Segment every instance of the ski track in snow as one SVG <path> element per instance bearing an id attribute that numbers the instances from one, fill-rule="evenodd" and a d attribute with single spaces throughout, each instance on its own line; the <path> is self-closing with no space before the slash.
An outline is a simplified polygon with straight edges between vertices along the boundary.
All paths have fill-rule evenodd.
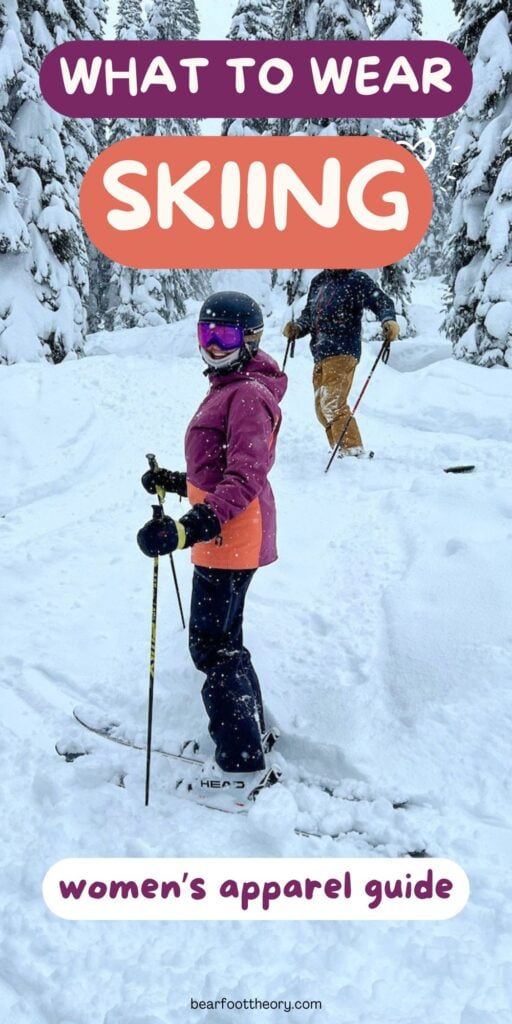
<path id="1" fill-rule="evenodd" d="M 54 753 L 55 740 L 77 733 L 70 716 L 75 704 L 91 704 L 120 720 L 127 734 L 144 744 L 152 566 L 137 550 L 134 534 L 150 513 L 150 500 L 138 484 L 148 450 L 170 469 L 182 468 L 184 428 L 206 389 L 198 356 L 189 355 L 194 319 L 161 330 L 118 333 L 110 355 L 108 335 L 92 339 L 93 357 L 52 367 L 23 365 L 5 368 L 0 381 L 0 427 L 7 444 L 0 477 L 0 548 L 4 585 L 0 690 L 4 715 L 4 743 L 0 756 L 3 953 L 0 999 L 11 1024 L 164 1024 L 211 1019 L 189 1008 L 189 998 L 323 999 L 324 1010 L 287 1014 L 300 1024 L 509 1024 L 512 987 L 510 764 L 510 600 L 512 517 L 510 406 L 512 375 L 504 369 L 485 370 L 452 361 L 445 340 L 436 335 L 435 298 L 423 282 L 417 294 L 422 323 L 432 322 L 432 332 L 396 345 L 388 368 L 379 367 L 360 410 L 365 443 L 377 451 L 373 462 L 344 459 L 324 474 L 329 453 L 314 414 L 306 342 L 289 364 L 289 386 L 272 482 L 278 502 L 280 560 L 257 575 L 248 597 L 246 637 L 262 682 L 269 717 L 282 728 L 281 755 L 289 766 L 289 785 L 264 793 L 247 817 L 230 818 L 179 799 L 172 792 L 177 769 L 163 758 L 153 758 L 151 808 L 143 808 L 145 755 L 87 735 L 93 754 L 68 765 Z M 49 865 L 66 856 L 392 856 L 423 844 L 431 855 L 456 859 L 469 874 L 473 895 L 463 915 L 444 923 L 74 923 L 54 918 L 44 907 L 39 887 Z M 198 672 L 191 666 L 166 560 L 161 560 L 154 741 L 163 747 L 194 735 L 208 747 Z M 362 793 L 361 801 L 334 800 L 303 785 L 296 774 L 298 765 L 321 778 L 340 779 L 342 794 Z M 265 347 L 281 361 L 285 347 L 278 334 L 287 314 L 283 308 L 268 322 Z M 348 831 L 341 840 L 299 838 L 292 830 L 314 824 Z M 189 556 L 177 553 L 175 561 L 186 611 L 190 590 Z M 357 396 L 379 347 L 368 343 L 352 393 Z M 474 462 L 472 476 L 446 476 L 443 466 Z M 168 514 L 181 515 L 187 506 L 169 495 Z M 394 809 L 391 801 L 411 798 L 408 810 Z M 246 1012 L 248 1023 L 267 1016 Z"/>

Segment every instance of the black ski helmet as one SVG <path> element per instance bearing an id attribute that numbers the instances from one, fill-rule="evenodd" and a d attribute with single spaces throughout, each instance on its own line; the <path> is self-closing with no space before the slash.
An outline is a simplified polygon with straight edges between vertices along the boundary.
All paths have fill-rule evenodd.
<path id="1" fill-rule="evenodd" d="M 221 291 L 212 294 L 204 301 L 199 313 L 198 323 L 221 324 L 242 327 L 244 334 L 244 343 L 241 348 L 228 353 L 223 358 L 215 359 L 208 355 L 207 351 L 202 348 L 201 353 L 204 360 L 212 370 L 223 371 L 237 369 L 245 365 L 256 354 L 264 327 L 262 310 L 256 301 L 245 293 L 233 291 Z"/>

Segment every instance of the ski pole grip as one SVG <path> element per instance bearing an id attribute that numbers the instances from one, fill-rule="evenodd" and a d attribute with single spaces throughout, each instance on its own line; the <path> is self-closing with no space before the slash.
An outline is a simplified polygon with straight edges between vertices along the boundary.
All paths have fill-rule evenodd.
<path id="1" fill-rule="evenodd" d="M 162 520 L 164 515 L 163 506 L 160 504 L 152 506 L 153 514 L 153 520 Z"/>
<path id="2" fill-rule="evenodd" d="M 147 453 L 146 457 L 148 461 L 151 471 L 154 472 L 158 471 L 159 468 L 157 460 L 155 455 L 151 453 Z M 165 487 L 160 486 L 156 486 L 156 492 L 161 506 L 165 500 L 166 492 Z"/>

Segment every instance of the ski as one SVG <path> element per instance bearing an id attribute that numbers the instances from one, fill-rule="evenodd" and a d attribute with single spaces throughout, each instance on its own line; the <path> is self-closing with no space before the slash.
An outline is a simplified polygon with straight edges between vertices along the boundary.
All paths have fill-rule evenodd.
<path id="1" fill-rule="evenodd" d="M 443 472 L 449 474 L 468 474 L 474 472 L 477 467 L 473 464 L 465 464 L 441 468 Z M 359 460 L 374 459 L 375 455 L 375 451 L 371 450 L 355 455 L 346 455 L 341 448 L 337 455 L 338 460 L 353 458 Z M 403 461 L 395 458 L 385 455 L 381 457 L 386 462 L 398 463 Z M 441 467 L 432 467 L 437 470 Z"/>
<path id="2" fill-rule="evenodd" d="M 341 447 L 337 454 L 337 458 L 341 460 L 345 459 L 366 460 L 364 459 L 372 460 L 375 456 L 375 450 L 363 451 L 356 453 L 358 454 L 346 453 Z"/>
<path id="3" fill-rule="evenodd" d="M 466 465 L 456 465 L 444 468 L 442 472 L 449 474 L 466 474 L 474 472 L 476 468 L 474 464 L 468 464 Z M 347 458 L 354 458 L 358 460 L 362 460 L 367 459 L 372 460 L 375 456 L 375 451 L 371 450 L 354 455 L 348 455 L 344 453 L 343 449 L 339 449 L 337 457 L 340 461 Z"/>
<path id="4" fill-rule="evenodd" d="M 115 731 L 121 728 L 121 723 L 104 719 L 95 724 L 87 719 L 86 713 L 76 707 L 73 711 L 73 718 L 84 728 L 90 732 L 116 743 L 137 750 L 146 751 L 146 744 L 136 742 Z M 152 747 L 152 752 L 170 759 L 178 760 L 191 765 L 202 766 L 205 759 L 197 755 L 198 746 L 195 741 L 188 740 L 181 744 L 179 751 L 170 751 L 157 747 Z M 81 756 L 82 750 L 76 752 L 77 757 Z M 68 752 L 68 756 L 73 757 L 73 752 Z M 83 753 L 90 753 L 84 749 Z"/>
<path id="5" fill-rule="evenodd" d="M 146 745 L 129 739 L 114 730 L 121 729 L 121 723 L 108 721 L 95 724 L 89 721 L 82 710 L 75 708 L 73 712 L 73 716 L 77 723 L 88 731 L 102 738 L 123 746 L 140 751 L 146 751 Z M 152 753 L 185 765 L 201 768 L 207 759 L 199 753 L 199 744 L 193 740 L 188 740 L 181 743 L 179 751 L 171 751 L 158 747 L 152 747 Z M 82 756 L 87 755 L 93 752 L 85 743 L 73 740 L 72 744 L 62 741 L 55 743 L 55 749 L 57 753 L 70 763 Z M 300 775 L 298 781 L 305 785 L 320 789 L 327 794 L 334 797 L 334 791 L 338 784 L 331 781 L 325 782 Z M 271 751 L 280 732 L 276 729 L 269 729 L 265 735 L 267 741 L 264 745 L 265 754 Z M 394 809 L 403 808 L 406 804 L 396 804 Z M 345 799 L 356 800 L 355 796 L 346 796 Z"/>
<path id="6" fill-rule="evenodd" d="M 137 750 L 146 751 L 146 744 L 139 744 L 134 741 L 119 734 L 115 730 L 121 729 L 121 723 L 105 720 L 103 724 L 93 724 L 87 720 L 87 714 L 76 707 L 73 711 L 73 717 L 82 727 L 95 734 L 119 744 Z M 170 751 L 157 747 L 152 747 L 152 752 L 171 759 L 178 759 L 183 762 L 195 765 L 203 765 L 205 760 L 199 753 L 200 747 L 196 740 L 187 740 L 181 743 L 178 751 Z M 280 733 L 278 727 L 271 727 L 263 733 L 262 742 L 264 753 L 270 753 L 279 737 Z M 67 756 L 71 760 L 89 752 L 81 742 L 76 751 L 67 751 Z M 66 756 L 66 752 L 62 749 L 57 749 L 60 744 L 56 744 L 56 750 L 62 756 Z"/>
<path id="7" fill-rule="evenodd" d="M 77 723 L 88 731 L 112 742 L 137 750 L 146 751 L 146 744 L 133 741 L 115 730 L 122 729 L 122 724 L 97 715 L 99 720 L 94 724 L 85 710 L 76 707 L 73 711 L 73 716 Z M 195 740 L 187 740 L 180 744 L 179 750 L 171 751 L 158 747 L 153 747 L 151 752 L 172 760 L 200 768 L 208 758 L 201 755 L 199 745 Z M 341 786 L 339 781 L 318 776 L 312 776 L 300 770 L 295 781 L 304 785 L 320 789 L 329 796 L 352 801 L 357 801 L 364 798 L 354 794 L 340 794 L 336 792 Z M 55 748 L 60 755 L 71 761 L 91 751 L 84 749 L 80 742 L 78 751 L 69 750 L 65 751 L 63 744 L 59 744 L 60 749 Z M 279 729 L 270 728 L 265 734 L 267 741 L 264 745 L 264 753 L 270 753 L 279 735 Z M 392 802 L 395 810 L 408 808 L 408 800 Z"/>
<path id="8" fill-rule="evenodd" d="M 116 730 L 122 730 L 122 725 L 93 709 L 76 708 L 73 713 L 76 722 L 88 732 L 98 737 L 135 750 L 145 751 L 145 744 L 136 742 Z M 297 798 L 297 787 L 306 787 L 304 793 L 316 789 L 323 799 L 328 798 L 333 800 L 333 807 L 340 808 L 351 803 L 364 805 L 365 801 L 372 802 L 375 798 L 369 795 L 365 796 L 350 791 L 343 793 L 338 791 L 343 787 L 339 782 L 326 781 L 300 774 L 281 783 L 293 790 Z M 207 759 L 199 753 L 199 746 L 196 741 L 190 740 L 180 744 L 180 751 L 171 751 L 161 748 L 154 748 L 153 752 L 182 765 L 200 769 Z M 336 840 L 352 835 L 360 837 L 374 849 L 377 845 L 356 823 L 354 827 L 329 831 L 316 827 L 294 827 L 295 834 L 308 838 L 330 838 Z M 198 798 L 184 789 L 179 793 L 180 788 L 186 786 L 186 779 L 178 779 L 176 783 L 176 795 L 201 805 L 229 813 L 247 814 L 255 799 L 246 802 L 238 800 L 234 796 L 233 806 L 218 806 L 214 798 Z M 98 749 L 89 745 L 79 737 L 71 742 L 61 741 L 56 744 L 57 753 L 70 762 L 80 757 L 94 753 Z M 428 856 L 427 852 L 422 848 L 413 850 L 405 850 L 402 856 Z M 406 801 L 392 803 L 393 810 L 400 811 L 413 806 Z M 274 744 L 278 729 L 270 730 L 271 736 L 269 743 Z M 311 797 L 306 797 L 306 810 L 309 806 Z"/>
<path id="9" fill-rule="evenodd" d="M 213 796 L 199 798 L 189 791 L 185 779 L 178 779 L 176 783 L 176 795 L 197 805 L 226 813 L 247 814 L 258 795 L 266 788 L 280 780 L 276 777 L 269 781 L 269 773 L 276 773 L 273 766 L 264 778 L 244 801 L 233 796 L 231 805 L 227 805 L 224 798 L 221 805 Z M 105 726 L 93 725 L 83 720 L 79 711 L 75 708 L 73 715 L 76 721 L 87 730 L 104 739 L 109 740 L 137 751 L 146 751 L 146 746 L 116 735 L 113 730 L 119 727 L 119 723 L 111 723 Z M 81 757 L 93 754 L 94 750 L 83 743 L 68 743 L 59 740 L 55 745 L 56 753 L 70 763 Z M 152 752 L 184 764 L 199 768 L 204 765 L 206 759 L 184 753 L 171 752 L 158 748 L 153 748 Z M 340 832 L 333 833 L 295 828 L 295 834 L 308 838 L 326 838 L 339 839 L 345 834 Z M 187 741 L 182 745 L 186 748 L 198 746 L 194 741 Z M 124 778 L 116 783 L 124 787 Z"/>

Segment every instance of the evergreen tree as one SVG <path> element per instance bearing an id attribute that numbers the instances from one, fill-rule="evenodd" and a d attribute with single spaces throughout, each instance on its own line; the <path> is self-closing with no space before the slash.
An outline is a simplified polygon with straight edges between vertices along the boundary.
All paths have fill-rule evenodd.
<path id="1" fill-rule="evenodd" d="M 42 99 L 39 88 L 38 73 L 44 57 L 58 44 L 77 39 L 88 39 L 99 26 L 98 13 L 103 9 L 99 0 L 64 5 L 60 3 L 47 4 L 42 0 L 5 0 L 2 14 L 0 52 L 0 117 L 3 157 L 0 163 L 3 201 L 8 208 L 7 232 L 2 232 L 2 251 L 0 273 L 0 360 L 9 361 L 44 358 L 58 362 L 70 351 L 80 352 L 86 329 L 85 308 L 88 290 L 88 263 L 86 246 L 78 209 L 78 190 L 84 173 L 96 153 L 91 121 L 66 119 L 51 109 Z"/>
<path id="2" fill-rule="evenodd" d="M 198 38 L 200 26 L 195 0 L 152 0 L 147 9 L 148 27 L 148 39 L 158 39 L 190 40 Z"/>
<path id="3" fill-rule="evenodd" d="M 295 39 L 306 38 L 322 40 L 361 40 L 369 38 L 369 29 L 358 0 L 321 0 L 315 3 L 304 4 L 299 1 L 294 5 L 290 4 L 289 19 L 285 12 L 284 27 L 285 38 Z M 309 119 L 299 118 L 291 121 L 288 132 L 312 135 L 331 134 L 350 136 L 361 134 L 361 122 L 359 118 L 341 118 L 333 119 L 320 117 Z"/>
<path id="4" fill-rule="evenodd" d="M 277 38 L 277 0 L 238 0 L 227 38 L 234 41 L 268 41 Z M 229 118 L 223 122 L 221 135 L 260 135 L 269 133 L 271 129 L 271 124 L 268 118 L 245 118 L 241 119 Z"/>
<path id="5" fill-rule="evenodd" d="M 175 269 L 151 271 L 148 281 L 155 288 L 155 281 L 159 281 L 165 306 L 165 319 L 169 321 L 181 318 L 186 315 L 186 300 L 192 297 L 201 298 L 210 288 L 210 273 L 204 270 Z M 184 40 L 197 38 L 200 28 L 195 0 L 154 0 L 147 12 L 148 38 Z M 188 118 L 166 118 L 147 122 L 146 134 L 170 136 L 199 136 L 199 127 L 196 119 Z"/>
<path id="6" fill-rule="evenodd" d="M 477 53 L 479 42 L 485 28 L 489 22 L 497 13 L 504 10 L 510 18 L 509 5 L 506 0 L 453 0 L 453 8 L 460 22 L 460 26 L 453 34 L 450 41 L 464 52 L 469 61 L 473 63 Z"/>
<path id="7" fill-rule="evenodd" d="M 156 269 L 137 269 L 114 264 L 111 271 L 110 283 L 104 302 L 106 306 L 105 321 L 107 327 L 113 329 L 160 325 L 183 317 L 186 313 L 186 300 L 194 294 L 202 295 L 208 287 L 208 275 L 203 271 Z M 195 0 L 153 0 L 147 10 L 147 21 L 143 21 L 140 3 L 136 0 L 119 0 L 116 27 L 116 38 L 127 39 L 194 39 L 200 30 Z M 118 118 L 110 124 L 109 144 L 125 138 L 143 135 L 174 136 L 198 135 L 197 121 L 189 118 L 174 118 L 148 119 Z"/>
<path id="8" fill-rule="evenodd" d="M 306 0 L 285 0 L 281 36 L 287 39 L 358 40 L 369 38 L 369 29 L 361 8 L 361 4 L 354 0 L 321 0 L 311 3 Z M 289 121 L 280 121 L 280 134 L 334 135 L 359 135 L 361 126 L 360 119 L 354 118 L 317 118 L 309 119 L 300 118 Z M 309 277 L 306 271 L 289 270 L 278 273 L 278 283 L 285 288 L 289 304 L 307 291 Z"/>
<path id="9" fill-rule="evenodd" d="M 111 262 L 86 236 L 85 241 L 88 260 L 89 274 L 89 290 L 87 299 L 86 312 L 87 332 L 92 333 L 104 325 L 111 268 Z M 87 0 L 88 16 L 86 11 L 89 38 L 100 39 L 104 37 L 107 12 L 103 0 Z M 108 122 L 103 119 L 92 119 L 92 130 L 94 135 L 96 152 L 102 152 L 107 146 L 107 134 Z"/>
<path id="10" fill-rule="evenodd" d="M 497 14 L 495 0 L 484 0 L 478 5 L 468 5 L 458 38 L 463 39 L 470 53 L 476 52 L 473 63 L 473 87 L 452 146 L 452 172 L 457 179 L 448 250 L 451 260 L 448 272 L 448 310 L 445 324 L 457 357 L 484 366 L 501 365 L 512 366 L 512 47 L 510 40 L 510 19 L 512 15 L 512 0 L 505 0 Z M 476 32 L 482 29 L 483 18 L 487 19 L 475 52 Z"/>
<path id="11" fill-rule="evenodd" d="M 145 38 L 144 28 L 140 0 L 118 0 L 117 11 L 117 16 L 114 29 L 116 40 L 132 41 L 141 40 Z"/>
<path id="12" fill-rule="evenodd" d="M 446 242 L 452 212 L 454 189 L 454 178 L 450 166 L 450 153 L 459 118 L 459 114 L 453 114 L 447 117 L 440 118 L 435 121 L 430 138 L 435 147 L 435 158 L 427 170 L 433 192 L 433 211 L 431 223 L 426 235 L 411 257 L 411 262 L 415 272 L 420 277 L 425 278 L 432 275 L 441 276 L 445 274 L 447 257 Z"/>
<path id="13" fill-rule="evenodd" d="M 147 272 L 111 262 L 109 286 L 103 292 L 101 303 L 103 310 L 104 324 L 108 329 L 129 328 L 136 326 L 154 326 L 165 322 L 165 303 L 161 292 L 151 284 L 146 295 L 145 283 Z M 115 38 L 119 40 L 137 41 L 145 39 L 145 30 L 142 15 L 140 0 L 119 0 L 116 13 Z M 144 120 L 126 117 L 120 117 L 110 120 L 108 127 L 108 144 L 112 145 L 127 138 L 137 137 L 146 134 L 146 126 Z"/>
<path id="14" fill-rule="evenodd" d="M 160 277 L 160 272 L 141 269 L 135 269 L 123 266 L 117 270 L 111 283 L 116 290 L 114 308 L 110 310 L 110 321 L 114 329 L 163 325 L 167 320 L 165 298 Z M 114 296 L 110 296 L 111 303 Z"/>
<path id="15" fill-rule="evenodd" d="M 29 250 L 30 238 L 23 218 L 19 209 L 19 198 L 16 185 L 11 176 L 8 150 L 14 139 L 14 133 L 10 126 L 11 118 L 9 102 L 17 77 L 22 74 L 24 65 L 23 42 L 21 36 L 21 29 L 14 5 L 10 4 L 5 9 L 0 9 L 0 271 L 7 275 L 14 262 L 1 259 L 2 256 L 25 254 Z M 0 306 L 0 339 L 7 319 L 7 307 Z"/>
<path id="16" fill-rule="evenodd" d="M 104 0 L 85 0 L 85 9 L 84 14 L 86 30 L 86 39 L 100 39 L 104 37 L 107 17 L 107 5 Z"/>
<path id="17" fill-rule="evenodd" d="M 360 9 L 367 19 L 373 19 L 376 13 L 377 8 L 380 0 L 360 0 Z"/>
<path id="18" fill-rule="evenodd" d="M 147 21 L 144 32 L 144 37 L 153 40 L 161 40 L 166 39 L 181 40 L 196 39 L 199 33 L 200 25 L 196 7 L 195 0 L 152 0 L 147 10 Z M 191 136 L 199 134 L 197 120 L 189 118 L 162 118 L 147 120 L 145 134 L 166 136 L 173 135 Z"/>
<path id="19" fill-rule="evenodd" d="M 310 30 L 313 26 L 312 21 L 308 19 L 308 13 L 312 9 L 309 0 L 284 0 L 282 11 L 282 17 L 278 26 L 279 35 L 283 39 L 299 40 L 312 38 L 313 34 Z"/>
<path id="20" fill-rule="evenodd" d="M 232 20 L 228 38 L 235 41 L 270 40 L 275 39 L 275 24 L 277 13 L 277 5 L 276 0 L 238 0 Z"/>
<path id="21" fill-rule="evenodd" d="M 357 40 L 369 38 L 369 32 L 366 20 L 361 10 L 361 5 L 353 0 L 319 0 L 315 30 L 315 38 L 322 39 L 349 40 Z"/>
<path id="22" fill-rule="evenodd" d="M 87 305 L 87 327 L 88 333 L 92 333 L 106 326 L 106 320 L 109 298 L 110 280 L 112 272 L 112 263 L 110 259 L 93 245 L 87 237 L 86 242 L 89 261 L 89 293 Z M 102 152 L 107 146 L 107 121 L 100 119 L 94 119 L 94 130 L 97 148 L 98 152 Z"/>
<path id="23" fill-rule="evenodd" d="M 372 36 L 381 40 L 398 41 L 420 38 L 422 26 L 422 0 L 374 0 L 372 5 L 374 14 Z"/>
<path id="24" fill-rule="evenodd" d="M 384 41 L 405 40 L 418 40 L 421 36 L 422 14 L 421 0 L 377 0 L 374 6 L 374 14 L 372 32 L 373 38 Z M 423 120 L 419 118 L 388 118 L 367 121 L 366 131 L 379 135 L 397 143 L 404 144 L 419 155 L 416 147 L 421 137 L 425 135 L 425 128 Z M 406 318 L 407 332 L 411 333 L 411 326 L 407 319 L 407 305 L 411 299 L 411 257 L 407 257 L 399 263 L 384 267 L 381 276 L 381 286 L 395 301 L 398 311 Z"/>

